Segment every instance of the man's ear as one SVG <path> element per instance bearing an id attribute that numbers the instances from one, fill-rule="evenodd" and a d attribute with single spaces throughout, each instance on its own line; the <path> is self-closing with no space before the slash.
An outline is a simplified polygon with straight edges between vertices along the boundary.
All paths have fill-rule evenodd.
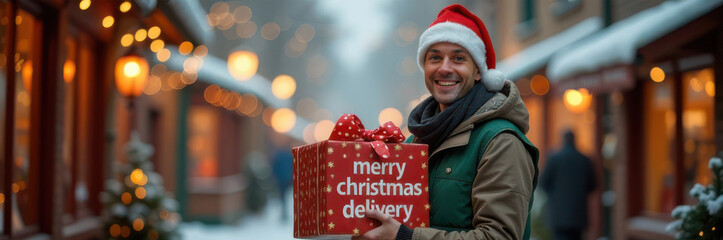
<path id="1" fill-rule="evenodd" d="M 475 73 L 474 78 L 476 83 L 477 82 L 481 81 L 481 74 L 478 68 L 477 67 Z"/>

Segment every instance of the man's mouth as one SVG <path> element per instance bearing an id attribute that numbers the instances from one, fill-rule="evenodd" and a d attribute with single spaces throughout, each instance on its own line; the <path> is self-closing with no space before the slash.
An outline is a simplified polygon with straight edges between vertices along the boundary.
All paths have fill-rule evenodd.
<path id="1" fill-rule="evenodd" d="M 438 80 L 434 82 L 437 82 L 435 83 L 441 86 L 453 86 L 459 83 L 458 81 L 450 81 Z"/>

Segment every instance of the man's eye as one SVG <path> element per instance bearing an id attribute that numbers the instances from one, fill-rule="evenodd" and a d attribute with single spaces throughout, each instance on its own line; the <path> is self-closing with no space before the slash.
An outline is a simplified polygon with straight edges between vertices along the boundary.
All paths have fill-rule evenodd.
<path id="1" fill-rule="evenodd" d="M 455 61 L 463 61 L 467 58 L 459 56 L 457 57 L 455 57 Z"/>
<path id="2" fill-rule="evenodd" d="M 436 55 L 433 55 L 429 57 L 428 60 L 439 60 L 440 58 L 440 57 Z"/>

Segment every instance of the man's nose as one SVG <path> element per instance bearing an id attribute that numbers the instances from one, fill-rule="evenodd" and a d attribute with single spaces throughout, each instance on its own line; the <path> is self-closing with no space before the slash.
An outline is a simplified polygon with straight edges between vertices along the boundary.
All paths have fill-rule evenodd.
<path id="1" fill-rule="evenodd" d="M 452 64 L 450 59 L 445 57 L 443 60 L 441 65 L 439 69 L 439 73 L 441 74 L 445 74 L 452 73 L 453 69 L 452 68 Z"/>

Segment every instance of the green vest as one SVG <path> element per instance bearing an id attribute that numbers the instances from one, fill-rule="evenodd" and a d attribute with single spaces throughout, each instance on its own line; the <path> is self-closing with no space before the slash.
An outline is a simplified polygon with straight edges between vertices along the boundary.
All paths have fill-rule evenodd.
<path id="1" fill-rule="evenodd" d="M 504 132 L 511 133 L 519 138 L 532 158 L 535 170 L 533 181 L 533 193 L 537 184 L 539 171 L 537 165 L 539 154 L 538 150 L 514 124 L 504 119 L 493 119 L 475 127 L 472 131 L 468 145 L 443 150 L 435 154 L 429 161 L 429 199 L 431 207 L 430 212 L 430 222 L 432 228 L 450 231 L 468 231 L 474 229 L 473 223 L 473 211 L 471 201 L 472 184 L 477 173 L 478 162 L 490 141 L 496 136 Z M 528 214 L 523 239 L 527 240 L 530 236 L 530 212 L 534 199 L 532 194 L 528 208 Z M 448 174 L 448 168 L 454 170 Z M 410 137 L 407 142 L 414 138 Z"/>

